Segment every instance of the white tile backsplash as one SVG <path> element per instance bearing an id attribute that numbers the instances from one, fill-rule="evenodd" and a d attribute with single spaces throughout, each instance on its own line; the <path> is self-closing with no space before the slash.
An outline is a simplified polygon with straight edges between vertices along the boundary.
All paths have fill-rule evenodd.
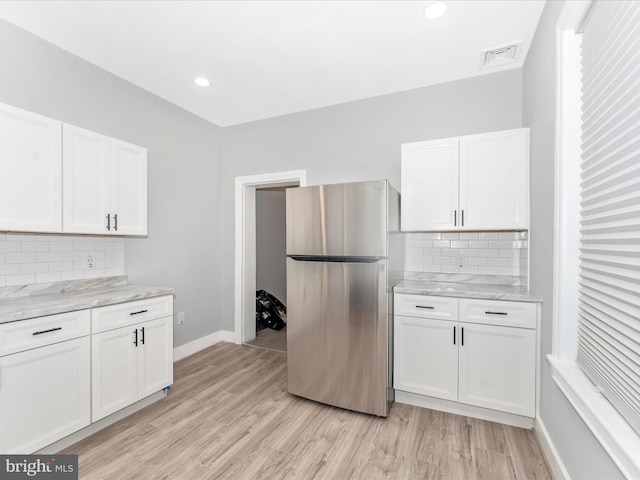
<path id="1" fill-rule="evenodd" d="M 52 252 L 48 251 L 46 252 L 40 252 L 36 253 L 36 262 L 40 263 L 44 263 L 57 262 L 61 261 L 61 253 L 56 251 Z"/>
<path id="2" fill-rule="evenodd" d="M 7 241 L 6 238 L 6 235 L 3 235 L 5 239 L 1 240 L 0 241 L 0 252 L 21 252 L 21 242 L 15 241 Z"/>
<path id="3" fill-rule="evenodd" d="M 408 272 L 418 272 L 487 275 L 518 277 L 521 285 L 526 286 L 528 275 L 528 232 L 471 232 L 449 233 L 413 233 L 405 235 L 405 264 Z"/>
<path id="4" fill-rule="evenodd" d="M 0 235 L 0 286 L 8 286 L 106 277 L 124 275 L 124 240 L 118 237 L 48 234 L 23 234 L 3 232 Z M 94 267 L 89 269 L 87 259 L 90 254 L 94 259 Z"/>

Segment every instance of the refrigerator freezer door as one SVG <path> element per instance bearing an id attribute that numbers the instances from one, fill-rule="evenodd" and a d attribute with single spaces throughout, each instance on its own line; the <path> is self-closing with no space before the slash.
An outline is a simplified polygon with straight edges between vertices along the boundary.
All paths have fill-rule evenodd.
<path id="1" fill-rule="evenodd" d="M 364 256 L 387 257 L 387 195 L 389 187 L 387 181 L 371 181 L 366 182 L 304 187 L 288 189 L 286 193 L 286 217 L 287 227 L 286 246 L 288 255 Z"/>
<path id="2" fill-rule="evenodd" d="M 331 405 L 384 417 L 388 414 L 387 394 L 387 339 L 388 325 L 386 305 L 386 260 L 379 260 L 373 263 L 298 261 L 288 257 L 287 262 L 288 278 L 287 371 L 288 389 L 290 393 Z"/>

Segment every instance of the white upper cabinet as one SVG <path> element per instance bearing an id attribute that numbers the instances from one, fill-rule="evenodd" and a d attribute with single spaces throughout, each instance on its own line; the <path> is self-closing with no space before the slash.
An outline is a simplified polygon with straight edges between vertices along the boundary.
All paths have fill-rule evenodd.
<path id="1" fill-rule="evenodd" d="M 143 148 L 104 136 L 72 125 L 64 124 L 63 131 L 63 232 L 68 233 L 131 235 L 147 235 L 147 150 Z"/>
<path id="2" fill-rule="evenodd" d="M 402 169 L 401 174 L 402 196 L 401 220 L 402 230 L 409 231 L 432 230 L 447 230 L 453 228 L 455 215 L 458 208 L 458 162 L 459 138 L 440 139 L 442 140 L 420 142 L 402 145 Z"/>
<path id="3" fill-rule="evenodd" d="M 111 213 L 118 216 L 114 221 L 117 228 L 117 233 L 123 235 L 147 235 L 147 149 L 118 140 L 112 140 L 111 145 Z"/>
<path id="4" fill-rule="evenodd" d="M 63 147 L 64 156 L 63 169 L 64 194 L 63 201 L 63 228 L 65 232 L 74 233 L 87 233 L 102 234 L 106 233 L 106 216 L 109 211 L 110 180 L 109 138 L 87 130 L 64 124 Z"/>
<path id="5" fill-rule="evenodd" d="M 402 231 L 487 230 L 524 230 L 529 228 L 529 128 L 511 130 L 407 144 L 402 145 Z"/>
<path id="6" fill-rule="evenodd" d="M 459 225 L 466 230 L 502 229 L 523 230 L 529 228 L 529 129 L 512 130 L 460 137 L 460 161 L 459 202 L 461 214 Z"/>
<path id="7" fill-rule="evenodd" d="M 62 224 L 61 191 L 61 122 L 0 103 L 0 231 L 17 231 L 60 232 Z"/>
<path id="8" fill-rule="evenodd" d="M 11 106 L 0 103 L 0 231 L 128 235 L 147 235 L 147 150 L 143 148 Z"/>

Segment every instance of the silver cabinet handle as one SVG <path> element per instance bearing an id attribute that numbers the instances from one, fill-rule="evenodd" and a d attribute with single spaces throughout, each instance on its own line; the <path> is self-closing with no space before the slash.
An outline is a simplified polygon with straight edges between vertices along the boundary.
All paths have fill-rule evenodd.
<path id="1" fill-rule="evenodd" d="M 506 312 L 501 312 L 489 311 L 485 311 L 485 314 L 490 315 L 503 315 L 505 316 L 509 314 Z"/>
<path id="2" fill-rule="evenodd" d="M 431 306 L 428 306 L 416 305 L 415 308 L 424 309 L 428 309 L 432 310 L 436 307 Z"/>
<path id="3" fill-rule="evenodd" d="M 109 232 L 111 229 L 111 215 L 109 214 L 108 213 L 106 217 L 107 221 L 107 227 L 106 227 Z"/>
<path id="4" fill-rule="evenodd" d="M 140 314 L 148 312 L 148 311 L 146 308 L 145 310 L 141 310 L 136 312 L 131 312 L 130 315 L 131 316 Z"/>

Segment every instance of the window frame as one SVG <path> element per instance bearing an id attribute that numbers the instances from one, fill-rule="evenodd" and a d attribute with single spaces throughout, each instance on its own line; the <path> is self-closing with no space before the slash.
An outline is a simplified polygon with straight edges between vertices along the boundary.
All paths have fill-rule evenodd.
<path id="1" fill-rule="evenodd" d="M 592 4 L 591 0 L 566 2 L 556 26 L 556 120 L 555 143 L 553 292 L 553 316 L 552 353 L 546 357 L 551 366 L 552 378 L 620 470 L 627 478 L 640 478 L 640 437 L 604 397 L 576 363 L 578 324 L 579 239 L 580 193 L 579 188 L 581 147 L 580 142 L 581 125 L 580 118 L 581 99 L 580 60 L 580 37 L 576 33 L 587 15 Z"/>

